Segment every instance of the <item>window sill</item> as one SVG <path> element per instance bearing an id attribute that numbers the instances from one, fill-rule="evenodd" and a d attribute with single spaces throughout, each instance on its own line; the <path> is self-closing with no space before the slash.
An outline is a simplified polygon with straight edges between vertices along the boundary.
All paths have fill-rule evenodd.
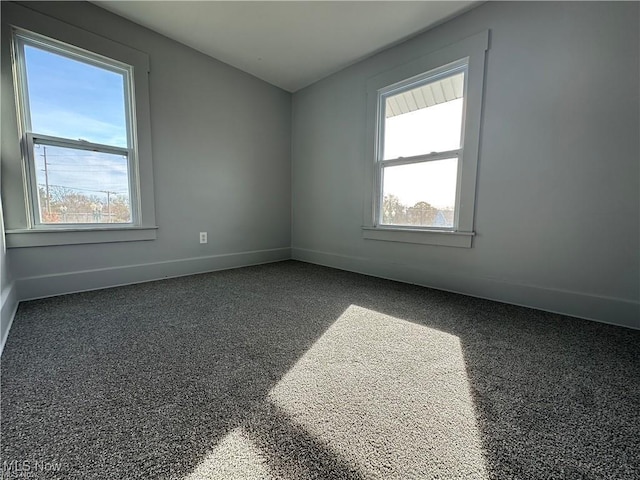
<path id="1" fill-rule="evenodd" d="M 15 248 L 49 246 L 88 244 L 156 240 L 158 227 L 129 227 L 113 227 L 98 229 L 64 228 L 40 229 L 19 229 L 6 231 L 6 248 Z"/>
<path id="2" fill-rule="evenodd" d="M 464 248 L 470 248 L 472 245 L 472 240 L 475 233 L 471 232 L 446 231 L 434 230 L 424 230 L 407 228 L 373 227 L 362 227 L 364 239 L 374 240 L 407 243 L 444 246 Z"/>

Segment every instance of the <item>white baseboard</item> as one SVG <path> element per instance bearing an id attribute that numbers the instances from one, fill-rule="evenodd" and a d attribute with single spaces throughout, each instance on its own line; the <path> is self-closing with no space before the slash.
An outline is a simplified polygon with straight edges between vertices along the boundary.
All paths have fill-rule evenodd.
<path id="1" fill-rule="evenodd" d="M 287 260 L 291 258 L 290 247 L 282 248 L 173 260 L 150 263 L 69 272 L 57 274 L 28 277 L 16 280 L 18 299 L 22 301 L 93 290 L 189 275 Z"/>
<path id="2" fill-rule="evenodd" d="M 578 292 L 543 287 L 495 279 L 462 275 L 450 272 L 434 271 L 421 267 L 362 257 L 349 256 L 299 248 L 291 248 L 293 259 L 373 276 L 427 287 L 541 310 L 640 330 L 640 302 L 624 299 L 586 294 Z"/>
<path id="3" fill-rule="evenodd" d="M 19 304 L 15 283 L 11 283 L 1 292 L 0 299 L 0 355 L 1 357 L 11 327 Z"/>

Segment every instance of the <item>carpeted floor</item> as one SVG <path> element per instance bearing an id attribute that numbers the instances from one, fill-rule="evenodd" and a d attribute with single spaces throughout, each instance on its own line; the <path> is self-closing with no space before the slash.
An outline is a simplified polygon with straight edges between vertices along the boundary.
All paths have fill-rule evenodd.
<path id="1" fill-rule="evenodd" d="M 4 478 L 148 479 L 537 479 L 640 479 L 640 336 L 639 332 L 291 261 L 21 303 L 2 357 L 1 447 Z"/>

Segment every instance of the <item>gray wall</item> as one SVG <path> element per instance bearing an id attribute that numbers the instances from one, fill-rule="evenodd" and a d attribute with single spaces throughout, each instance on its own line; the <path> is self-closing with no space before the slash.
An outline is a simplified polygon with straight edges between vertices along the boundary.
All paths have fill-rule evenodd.
<path id="1" fill-rule="evenodd" d="M 9 249 L 9 261 L 22 299 L 230 267 L 275 260 L 290 257 L 290 168 L 291 94 L 88 3 L 45 2 L 24 4 L 51 16 L 148 53 L 150 58 L 150 97 L 156 217 L 159 228 L 156 241 Z M 198 240 L 199 231 L 208 231 L 209 244 L 200 245 Z M 5 210 L 24 207 L 4 200 Z M 14 120 L 3 114 L 3 129 Z"/>
<path id="2" fill-rule="evenodd" d="M 292 253 L 295 258 L 342 268 L 603 321 L 640 328 L 639 285 L 640 220 L 639 151 L 639 3 L 489 2 L 412 40 L 378 54 L 296 93 L 293 100 L 292 182 L 293 188 Z M 476 239 L 471 249 L 383 242 L 362 239 L 364 184 L 362 180 L 365 159 L 365 83 L 368 78 L 485 29 L 492 31 L 487 60 L 475 222 Z"/>

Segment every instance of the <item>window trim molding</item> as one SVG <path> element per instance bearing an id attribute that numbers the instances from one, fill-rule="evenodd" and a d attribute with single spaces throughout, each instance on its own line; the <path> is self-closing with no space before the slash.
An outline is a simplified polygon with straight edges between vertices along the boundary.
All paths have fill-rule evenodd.
<path id="1" fill-rule="evenodd" d="M 485 64 L 485 54 L 489 47 L 489 31 L 486 30 L 412 61 L 378 74 L 367 81 L 366 88 L 367 92 L 365 194 L 362 232 L 365 239 L 463 247 L 469 248 L 474 234 L 474 219 L 477 173 L 484 86 Z M 426 73 L 432 71 L 436 74 L 440 69 L 452 68 L 456 63 L 466 59 L 467 63 L 463 140 L 460 151 L 459 162 L 457 219 L 456 228 L 446 230 L 429 228 L 379 225 L 377 217 L 379 198 L 381 189 L 377 153 L 380 143 L 380 94 L 388 91 L 392 86 L 395 91 L 399 86 L 408 86 Z"/>
<path id="2" fill-rule="evenodd" d="M 117 224 L 113 227 L 75 228 L 74 224 L 69 224 L 66 228 L 18 229 L 6 231 L 6 248 L 14 248 L 71 245 L 153 240 L 157 238 L 158 227 L 122 226 Z"/>
<path id="3" fill-rule="evenodd" d="M 475 233 L 471 232 L 467 232 L 453 231 L 449 229 L 418 229 L 407 227 L 385 225 L 376 227 L 362 227 L 363 231 L 363 238 L 367 239 L 385 241 L 429 245 L 435 245 L 466 248 L 470 248 Z"/>
<path id="4" fill-rule="evenodd" d="M 6 75 L 13 71 L 15 60 L 12 50 L 12 38 L 14 30 L 32 32 L 37 36 L 43 36 L 133 67 L 130 86 L 134 101 L 131 116 L 134 133 L 130 147 L 137 149 L 137 168 L 135 173 L 138 192 L 137 199 L 139 217 L 136 224 L 120 224 L 115 227 L 105 228 L 101 225 L 92 224 L 85 228 L 73 223 L 52 229 L 50 225 L 40 226 L 34 225 L 28 185 L 26 147 L 19 128 L 20 123 L 18 103 L 13 110 L 15 116 L 3 114 L 2 122 L 4 139 L 3 144 L 3 197 L 5 205 L 13 205 L 12 209 L 5 209 L 7 247 L 60 245 L 69 244 L 148 240 L 155 238 L 156 232 L 155 201 L 153 176 L 149 87 L 149 56 L 143 52 L 17 4 L 3 1 L 2 36 L 2 71 Z M 16 82 L 7 80 L 6 90 L 10 90 L 16 103 L 19 99 Z M 131 232 L 154 232 L 143 237 Z M 54 230 L 56 235 L 52 235 L 48 230 Z M 4 143 L 11 143 L 7 148 Z M 37 232 L 43 235 L 32 235 Z"/>

